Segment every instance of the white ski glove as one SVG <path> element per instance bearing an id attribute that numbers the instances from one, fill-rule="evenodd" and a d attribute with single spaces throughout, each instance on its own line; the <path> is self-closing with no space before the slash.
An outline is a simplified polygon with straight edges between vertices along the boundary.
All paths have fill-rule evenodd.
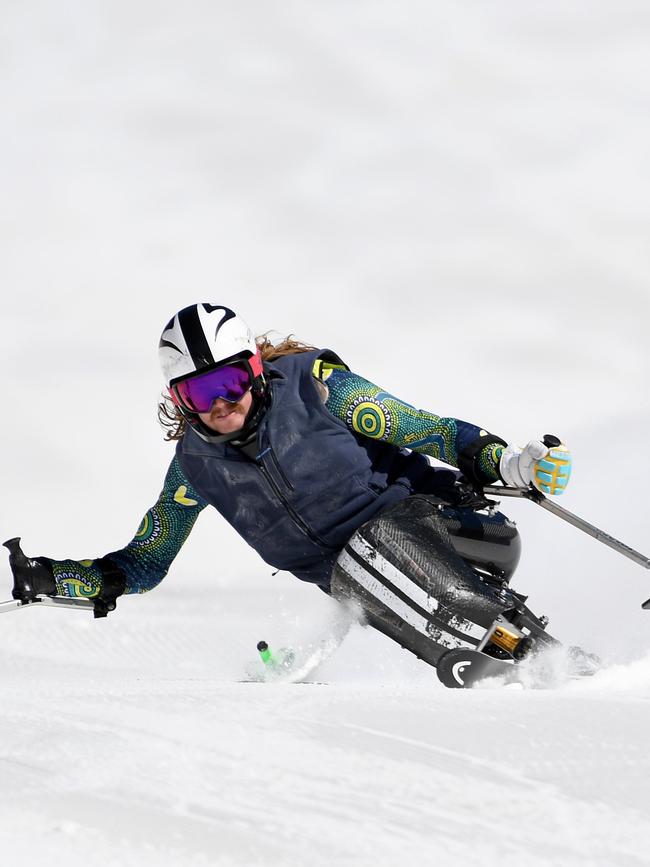
<path id="1" fill-rule="evenodd" d="M 555 437 L 548 435 L 544 438 L 548 445 L 539 440 L 532 440 L 522 449 L 515 445 L 509 445 L 503 450 L 499 465 L 499 473 L 504 484 L 511 487 L 527 487 L 531 484 L 545 494 L 562 495 L 570 479 L 572 463 L 571 453 L 561 441 Z"/>

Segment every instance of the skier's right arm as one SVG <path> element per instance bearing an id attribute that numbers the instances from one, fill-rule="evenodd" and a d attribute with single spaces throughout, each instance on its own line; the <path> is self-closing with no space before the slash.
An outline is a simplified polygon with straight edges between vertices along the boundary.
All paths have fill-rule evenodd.
<path id="1" fill-rule="evenodd" d="M 90 598 L 114 597 L 123 593 L 141 593 L 153 589 L 165 576 L 172 562 L 188 536 L 200 512 L 208 504 L 193 489 L 183 473 L 176 457 L 174 457 L 167 473 L 162 491 L 156 503 L 147 511 L 132 541 L 125 547 L 94 560 L 54 560 L 44 557 L 38 558 L 39 562 L 51 570 L 57 596 Z"/>

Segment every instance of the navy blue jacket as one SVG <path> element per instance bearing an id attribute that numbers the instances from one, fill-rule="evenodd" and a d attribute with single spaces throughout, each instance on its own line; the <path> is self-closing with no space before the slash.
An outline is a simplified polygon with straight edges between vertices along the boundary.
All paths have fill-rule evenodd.
<path id="1" fill-rule="evenodd" d="M 323 352 L 318 350 L 280 358 L 265 366 L 269 387 L 269 405 L 259 425 L 257 436 L 257 458 L 252 460 L 230 444 L 207 444 L 189 428 L 177 447 L 177 457 L 186 476 L 198 493 L 214 506 L 268 564 L 328 589 L 333 563 L 347 541 L 359 527 L 382 510 L 415 492 L 442 493 L 456 477 L 451 471 L 434 470 L 424 456 L 357 434 L 327 410 L 312 374 L 314 362 Z"/>

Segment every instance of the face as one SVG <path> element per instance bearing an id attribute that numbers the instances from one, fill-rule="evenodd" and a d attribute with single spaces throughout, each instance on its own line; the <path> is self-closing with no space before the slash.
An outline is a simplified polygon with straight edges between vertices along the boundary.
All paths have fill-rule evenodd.
<path id="1" fill-rule="evenodd" d="M 247 416 L 252 406 L 252 392 L 248 391 L 238 403 L 232 403 L 219 398 L 215 401 L 209 413 L 198 413 L 200 420 L 209 428 L 219 434 L 227 434 L 234 433 L 242 429 Z"/>

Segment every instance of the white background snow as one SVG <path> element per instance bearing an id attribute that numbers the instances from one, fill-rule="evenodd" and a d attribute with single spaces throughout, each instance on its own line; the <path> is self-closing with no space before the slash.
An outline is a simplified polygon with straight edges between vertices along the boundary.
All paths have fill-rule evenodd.
<path id="1" fill-rule="evenodd" d="M 0 35 L 0 276 L 2 288 L 2 539 L 21 534 L 27 553 L 90 558 L 125 545 L 158 492 L 171 454 L 154 420 L 160 384 L 156 352 L 160 329 L 175 310 L 198 300 L 224 302 L 237 308 L 258 332 L 274 329 L 338 351 L 352 368 L 416 405 L 472 421 L 516 442 L 550 431 L 564 436 L 575 452 L 574 478 L 562 504 L 650 554 L 648 527 L 650 124 L 650 9 L 645 2 L 321 2 L 2 1 Z M 102 622 L 78 612 L 34 610 L 9 614 L 0 620 L 0 850 L 3 865 L 382 865 L 415 864 L 641 865 L 650 863 L 650 655 L 649 573 L 528 503 L 506 504 L 524 539 L 524 553 L 515 583 L 560 639 L 600 652 L 608 667 L 590 682 L 548 690 L 445 691 L 431 670 L 370 629 L 356 628 L 309 685 L 241 683 L 261 637 L 276 646 L 325 636 L 337 617 L 334 603 L 314 589 L 265 566 L 213 512 L 205 511 L 164 583 L 149 596 L 120 599 L 117 612 Z M 1 597 L 10 598 L 11 581 L 4 565 Z"/>

